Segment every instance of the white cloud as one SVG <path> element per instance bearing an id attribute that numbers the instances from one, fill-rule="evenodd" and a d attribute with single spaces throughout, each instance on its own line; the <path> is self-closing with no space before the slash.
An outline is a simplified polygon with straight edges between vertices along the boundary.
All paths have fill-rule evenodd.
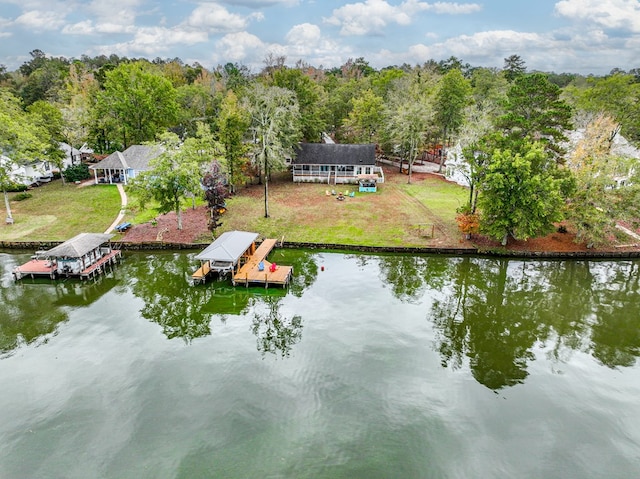
<path id="1" fill-rule="evenodd" d="M 143 0 L 94 0 L 85 8 L 100 21 L 109 21 L 112 23 L 131 24 L 135 22 L 139 10 L 143 4 Z"/>
<path id="2" fill-rule="evenodd" d="M 570 19 L 592 23 L 608 29 L 620 29 L 629 30 L 635 32 L 640 32 L 640 2 L 637 0 L 610 0 L 606 1 L 598 0 L 562 0 L 557 3 L 554 10 L 560 15 Z"/>
<path id="3" fill-rule="evenodd" d="M 620 39 L 610 39 L 602 29 L 583 29 L 578 33 L 567 31 L 558 31 L 544 34 L 506 30 L 481 32 L 471 35 L 460 35 L 434 44 L 416 44 L 399 51 L 382 50 L 366 55 L 372 66 L 379 68 L 389 65 L 406 63 L 413 64 L 421 64 L 431 59 L 437 60 L 455 56 L 475 66 L 502 67 L 505 58 L 512 54 L 521 55 L 529 70 L 582 73 L 587 74 L 599 71 L 609 71 L 611 68 L 637 64 L 637 53 L 640 41 L 632 38 Z"/>
<path id="4" fill-rule="evenodd" d="M 303 58 L 306 62 L 316 66 L 323 65 L 337 66 L 343 62 L 345 57 L 354 56 L 349 46 L 341 45 L 333 39 L 324 37 L 318 25 L 307 23 L 295 25 L 286 35 L 285 39 L 287 43 L 284 47 L 285 55 L 290 61 L 295 61 Z"/>
<path id="5" fill-rule="evenodd" d="M 146 27 L 138 29 L 132 43 L 137 46 L 139 45 L 151 48 L 156 45 L 163 49 L 172 45 L 191 45 L 208 41 L 207 32 L 189 31 L 177 28 L 153 27 Z"/>
<path id="6" fill-rule="evenodd" d="M 102 22 L 95 24 L 90 20 L 86 20 L 73 24 L 66 25 L 62 30 L 62 34 L 90 35 L 99 34 L 120 34 L 124 33 L 129 34 L 134 33 L 137 29 L 135 25 L 119 24 L 118 23 Z"/>
<path id="7" fill-rule="evenodd" d="M 289 44 L 302 45 L 317 45 L 321 38 L 322 37 L 320 28 L 316 25 L 308 23 L 296 25 L 287 33 L 285 38 Z"/>
<path id="8" fill-rule="evenodd" d="M 11 21 L 5 18 L 1 17 L 0 18 L 0 38 L 5 37 L 11 36 L 12 34 L 11 32 L 7 31 L 8 28 L 11 23 Z"/>
<path id="9" fill-rule="evenodd" d="M 189 46 L 209 41 L 206 32 L 190 31 L 176 28 L 154 27 L 144 27 L 136 29 L 136 34 L 130 41 L 107 45 L 102 45 L 95 50 L 99 53 L 108 55 L 114 53 L 124 56 L 134 56 L 143 55 L 152 57 L 167 53 L 173 47 L 177 45 L 185 45 Z"/>
<path id="10" fill-rule="evenodd" d="M 334 10 L 332 16 L 324 19 L 324 22 L 341 27 L 341 35 L 360 35 L 379 34 L 381 30 L 389 24 L 408 25 L 412 22 L 416 14 L 423 11 L 430 11 L 437 14 L 467 14 L 479 11 L 481 7 L 477 4 L 463 4 L 444 2 L 429 3 L 416 0 L 408 0 L 396 6 L 390 4 L 385 0 L 367 0 L 363 2 L 348 4 Z"/>
<path id="11" fill-rule="evenodd" d="M 15 23 L 26 28 L 26 29 L 38 31 L 53 30 L 59 29 L 64 23 L 65 14 L 62 12 L 33 10 L 22 14 L 16 18 Z"/>
<path id="12" fill-rule="evenodd" d="M 64 34 L 86 35 L 107 34 L 133 34 L 137 29 L 136 24 L 136 20 L 138 13 L 137 9 L 141 3 L 140 0 L 116 0 L 102 1 L 98 0 L 92 2 L 84 8 L 85 12 L 90 17 L 75 23 L 69 23 L 64 26 L 61 31 Z M 83 13 L 79 7 L 74 13 L 78 14 Z"/>
<path id="13" fill-rule="evenodd" d="M 221 3 L 227 4 L 233 6 L 260 7 L 266 7 L 278 5 L 291 6 L 295 6 L 300 4 L 300 0 L 221 0 Z"/>
<path id="14" fill-rule="evenodd" d="M 216 52 L 215 59 L 219 62 L 223 61 L 253 63 L 259 62 L 270 49 L 269 45 L 263 43 L 260 38 L 247 32 L 229 33 L 216 42 Z"/>
<path id="15" fill-rule="evenodd" d="M 226 9 L 218 4 L 210 3 L 200 5 L 193 10 L 186 23 L 193 28 L 200 28 L 205 29 L 210 32 L 233 32 L 243 30 L 247 25 L 247 18 L 235 13 L 231 13 Z"/>

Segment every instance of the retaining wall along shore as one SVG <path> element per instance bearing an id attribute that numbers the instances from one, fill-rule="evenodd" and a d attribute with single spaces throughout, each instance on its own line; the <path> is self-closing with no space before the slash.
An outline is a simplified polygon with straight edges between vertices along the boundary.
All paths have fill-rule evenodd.
<path id="1" fill-rule="evenodd" d="M 296 242 L 285 242 L 277 244 L 282 248 L 323 250 L 353 252 L 412 254 L 432 254 L 456 256 L 481 256 L 519 258 L 546 259 L 629 259 L 640 258 L 640 251 L 587 251 L 571 252 L 517 251 L 497 249 L 493 250 L 483 250 L 475 248 L 447 248 L 425 247 L 388 247 Z M 191 243 L 139 242 L 124 242 L 112 241 L 112 248 L 127 251 L 155 251 L 178 250 L 201 250 L 207 247 L 209 243 Z M 28 242 L 16 242 L 0 241 L 0 249 L 13 250 L 36 251 L 50 249 L 62 243 L 62 241 Z"/>

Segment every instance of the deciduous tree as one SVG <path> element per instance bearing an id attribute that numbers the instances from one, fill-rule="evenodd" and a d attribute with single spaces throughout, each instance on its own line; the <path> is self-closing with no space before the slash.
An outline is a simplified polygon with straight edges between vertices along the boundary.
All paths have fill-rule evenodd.
<path id="1" fill-rule="evenodd" d="M 433 110 L 426 94 L 418 90 L 405 89 L 396 93 L 385 110 L 385 127 L 388 137 L 394 148 L 399 150 L 401 157 L 401 169 L 404 159 L 407 163 L 408 173 L 408 183 L 411 183 L 412 169 L 415 161 L 425 145 L 429 135 L 433 117 Z"/>
<path id="2" fill-rule="evenodd" d="M 177 114 L 176 91 L 171 82 L 144 62 L 122 63 L 107 73 L 104 88 L 99 94 L 96 114 L 110 116 L 115 122 L 115 126 L 125 148 L 131 145 L 156 140 L 159 134 L 175 122 Z"/>
<path id="3" fill-rule="evenodd" d="M 273 72 L 272 76 L 274 85 L 280 87 L 288 89 L 294 92 L 299 106 L 302 135 L 306 141 L 315 142 L 319 141 L 321 137 L 321 133 L 326 130 L 328 113 L 325 107 L 324 94 L 324 90 L 308 76 L 304 75 L 300 69 L 283 67 Z"/>
<path id="4" fill-rule="evenodd" d="M 223 150 L 223 155 L 226 160 L 227 177 L 231 193 L 234 193 L 237 185 L 243 182 L 244 178 L 243 166 L 247 163 L 247 155 L 250 150 L 250 146 L 246 143 L 245 138 L 251 122 L 251 119 L 248 111 L 242 107 L 233 91 L 228 91 L 222 102 L 219 114 L 216 119 L 217 133 L 217 137 Z"/>
<path id="5" fill-rule="evenodd" d="M 34 123 L 32 117 L 24 112 L 19 99 L 12 95 L 8 90 L 0 89 L 0 158 L 0 187 L 3 192 L 7 216 L 6 222 L 12 224 L 13 218 L 8 197 L 7 190 L 13 182 L 11 175 L 14 165 L 28 162 L 42 157 L 48 145 L 45 132 Z"/>
<path id="6" fill-rule="evenodd" d="M 264 177 L 264 190 L 265 218 L 269 218 L 268 195 L 269 172 L 283 170 L 286 166 L 286 159 L 295 156 L 294 146 L 300 139 L 301 134 L 299 109 L 294 93 L 289 90 L 274 86 L 268 87 L 256 82 L 247 94 L 247 107 L 251 118 L 250 129 L 252 133 L 254 150 L 253 154 L 255 162 L 262 172 Z"/>
<path id="7" fill-rule="evenodd" d="M 576 239 L 584 242 L 591 246 L 606 244 L 614 234 L 617 220 L 626 217 L 637 217 L 639 205 L 629 196 L 634 193 L 635 187 L 628 177 L 631 172 L 639 166 L 637 161 L 611 154 L 611 132 L 617 130 L 617 124 L 609 117 L 600 114 L 585 129 L 584 137 L 579 141 L 567 162 L 567 166 L 572 172 L 575 179 L 575 189 L 567 204 L 567 218 L 575 227 L 577 235 Z M 627 185 L 618 185 L 616 179 L 627 178 Z"/>
<path id="8" fill-rule="evenodd" d="M 381 128 L 383 120 L 383 111 L 384 103 L 382 98 L 374 93 L 371 89 L 367 89 L 359 96 L 352 99 L 353 107 L 344 125 L 350 130 L 350 135 L 355 142 L 359 142 L 368 143 L 375 142 L 377 133 Z"/>
<path id="9" fill-rule="evenodd" d="M 547 163 L 547 157 L 541 145 L 530 144 L 524 149 L 525 153 L 514 153 L 509 150 L 496 150 L 493 154 L 482 182 L 479 200 L 479 207 L 481 214 L 481 230 L 491 237 L 499 240 L 506 246 L 509 237 L 523 240 L 551 232 L 554 228 L 554 222 L 560 221 L 563 203 L 560 191 L 560 180 L 555 178 L 549 168 L 542 166 Z"/>
<path id="10" fill-rule="evenodd" d="M 190 144 L 180 145 L 180 139 L 173 133 L 164 133 L 160 143 L 155 146 L 163 149 L 163 153 L 149 162 L 150 169 L 139 174 L 132 182 L 131 187 L 137 196 L 140 204 L 143 209 L 152 199 L 158 203 L 158 213 L 167 213 L 174 210 L 177 218 L 177 229 L 182 230 L 182 219 L 181 208 L 183 200 L 190 198 L 202 191 L 201 182 L 203 175 L 203 164 L 211 158 L 208 151 L 199 150 L 197 140 Z"/>
<path id="11" fill-rule="evenodd" d="M 458 131 L 462 124 L 464 119 L 464 109 L 470 103 L 471 88 L 468 81 L 463 76 L 459 69 L 452 69 L 447 72 L 441 80 L 436 94 L 435 109 L 435 120 L 442 132 L 442 140 L 443 148 L 449 141 L 450 136 Z M 441 155 L 439 169 L 441 173 L 444 162 L 444 155 Z"/>

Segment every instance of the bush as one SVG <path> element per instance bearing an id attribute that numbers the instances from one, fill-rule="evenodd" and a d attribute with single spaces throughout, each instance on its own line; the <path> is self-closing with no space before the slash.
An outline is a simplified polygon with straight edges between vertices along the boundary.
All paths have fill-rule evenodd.
<path id="1" fill-rule="evenodd" d="M 478 233 L 480 224 L 479 214 L 476 214 L 459 212 L 456 216 L 456 221 L 461 232 L 468 237 L 469 239 L 470 235 Z"/>
<path id="2" fill-rule="evenodd" d="M 65 180 L 69 182 L 81 181 L 90 178 L 90 174 L 89 170 L 88 165 L 84 164 L 80 164 L 76 165 L 73 165 L 66 168 L 63 173 Z"/>
<path id="3" fill-rule="evenodd" d="M 15 201 L 22 201 L 32 197 L 32 194 L 25 192 L 21 192 L 17 194 L 13 197 L 14 202 Z"/>
<path id="4" fill-rule="evenodd" d="M 27 190 L 29 186 L 19 183 L 12 183 L 8 185 L 7 184 L 6 191 L 9 192 L 23 192 Z"/>

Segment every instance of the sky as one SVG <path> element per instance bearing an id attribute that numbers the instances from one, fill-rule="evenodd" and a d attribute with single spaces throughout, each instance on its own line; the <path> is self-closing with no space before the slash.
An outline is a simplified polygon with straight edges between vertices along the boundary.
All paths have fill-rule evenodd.
<path id="1" fill-rule="evenodd" d="M 640 0 L 514 0 L 442 1 L 430 2 L 418 0 L 227 0 L 0 0 L 0 64 L 12 71 L 30 59 L 29 52 L 39 49 L 49 56 L 73 58 L 115 54 L 132 58 L 179 58 L 187 64 L 198 63 L 209 69 L 230 62 L 246 65 L 255 73 L 261 70 L 268 55 L 285 56 L 287 65 L 293 65 L 299 60 L 316 67 L 338 67 L 350 59 L 362 57 L 374 68 L 405 64 L 416 65 L 431 59 L 438 61 L 454 56 L 471 65 L 502 68 L 506 57 L 519 54 L 529 70 L 603 75 L 615 68 L 626 70 L 640 67 Z"/>

